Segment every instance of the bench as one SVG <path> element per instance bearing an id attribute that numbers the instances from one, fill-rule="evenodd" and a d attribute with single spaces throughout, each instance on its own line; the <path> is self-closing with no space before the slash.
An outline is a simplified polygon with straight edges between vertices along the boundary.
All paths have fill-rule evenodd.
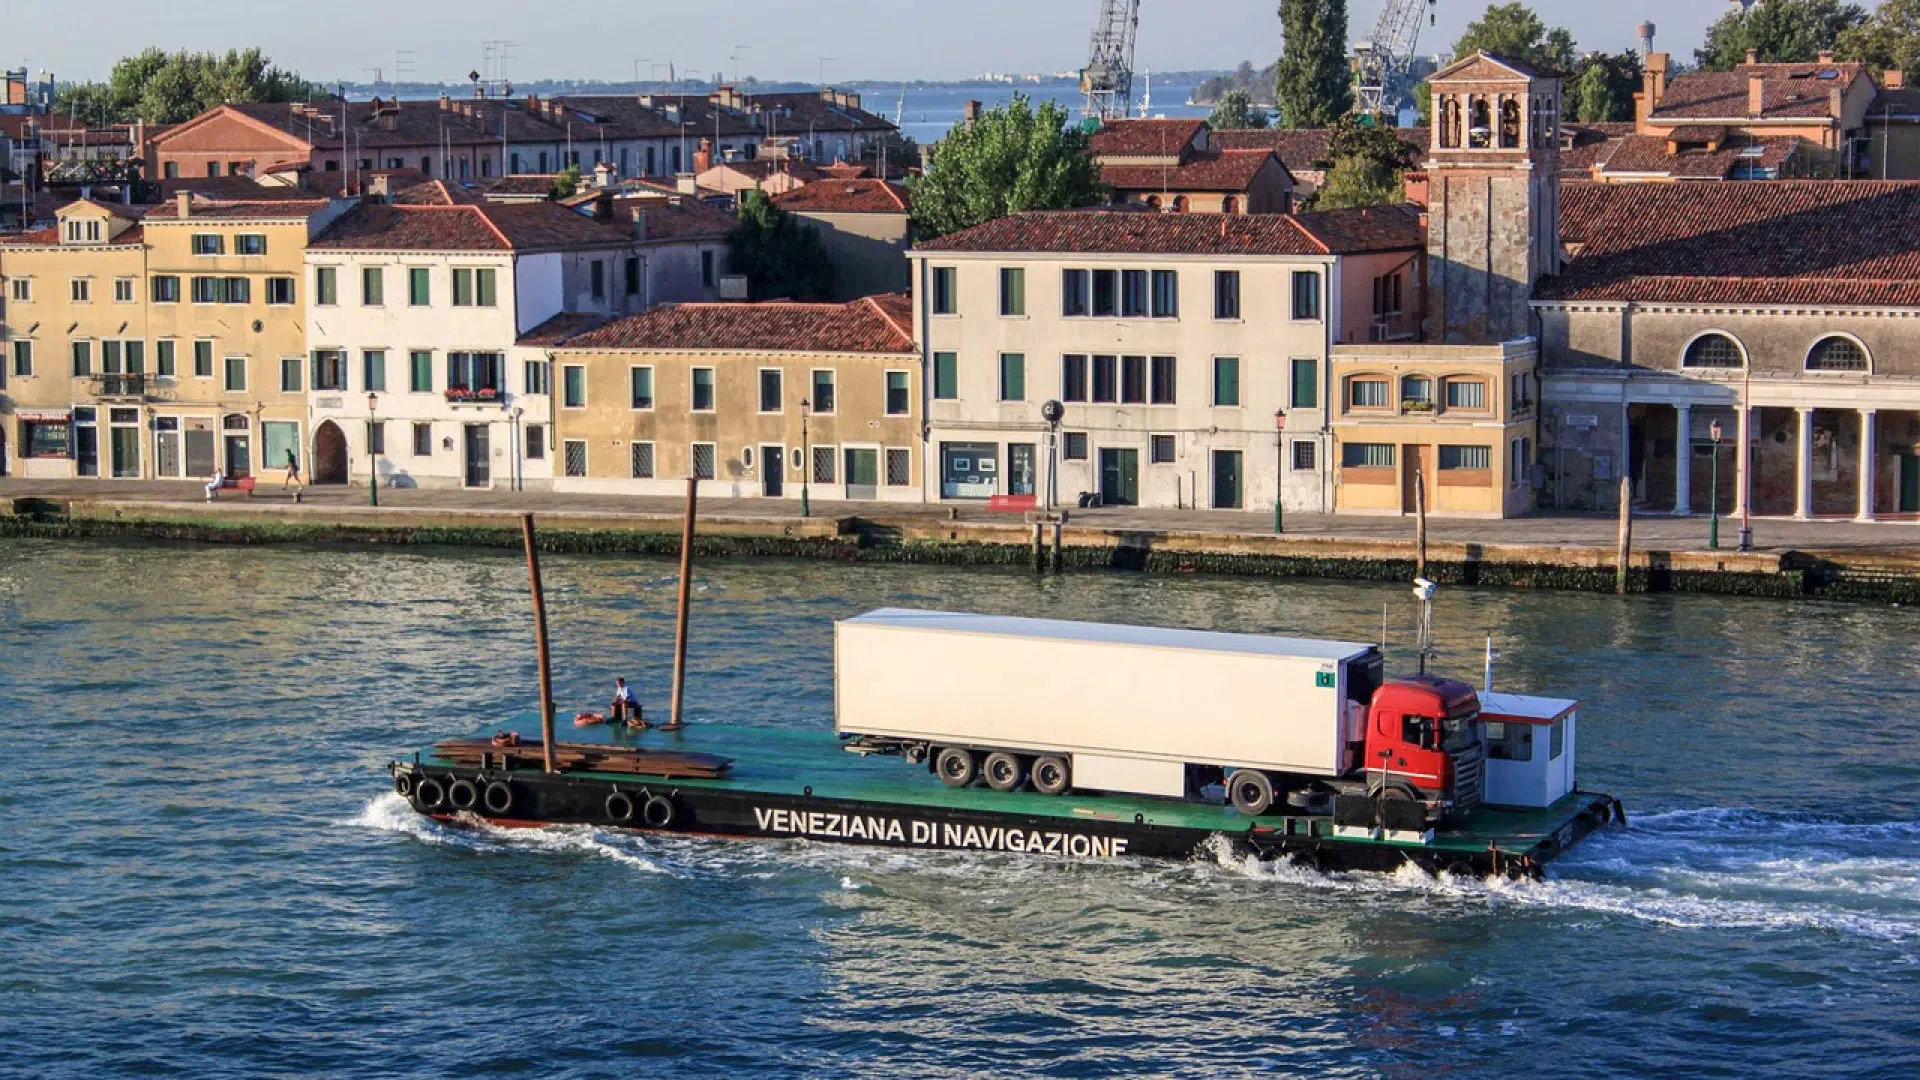
<path id="1" fill-rule="evenodd" d="M 1008 495 L 1002 494 L 991 496 L 988 501 L 987 508 L 990 512 L 1005 512 L 1016 513 L 1030 511 L 1037 507 L 1037 495 Z"/>
<path id="2" fill-rule="evenodd" d="M 251 474 L 238 477 L 230 477 L 223 479 L 220 488 L 216 490 L 215 495 L 230 490 L 237 491 L 251 498 L 255 490 L 257 482 L 256 477 Z"/>

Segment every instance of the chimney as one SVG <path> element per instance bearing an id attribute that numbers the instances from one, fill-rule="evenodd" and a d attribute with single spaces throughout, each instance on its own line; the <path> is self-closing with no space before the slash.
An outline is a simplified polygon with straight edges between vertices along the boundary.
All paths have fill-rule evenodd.
<path id="1" fill-rule="evenodd" d="M 1828 94 L 1829 115 L 1837 119 L 1843 116 L 1844 103 L 1843 90 L 1838 85 L 1830 86 Z"/>
<path id="2" fill-rule="evenodd" d="M 1644 112 L 1636 108 L 1636 119 L 1643 119 L 1656 110 L 1664 94 L 1670 57 L 1666 52 L 1648 54 L 1643 73 L 1643 89 L 1641 95 L 1636 95 L 1637 99 L 1643 99 Z"/>
<path id="3" fill-rule="evenodd" d="M 1757 48 L 1748 48 L 1745 52 L 1745 63 L 1749 65 L 1758 64 Z"/>
<path id="4" fill-rule="evenodd" d="M 526 112 L 531 115 L 537 113 L 539 109 L 539 100 L 538 95 L 530 93 L 526 96 L 525 107 Z"/>
<path id="5" fill-rule="evenodd" d="M 695 175 L 690 173 L 678 173 L 676 177 L 676 188 L 682 195 L 697 195 L 698 187 Z"/>
<path id="6" fill-rule="evenodd" d="M 613 187 L 616 182 L 616 171 L 612 163 L 604 161 L 594 166 L 594 186 L 601 189 L 607 189 Z"/>
<path id="7" fill-rule="evenodd" d="M 387 202 L 391 194 L 390 185 L 390 175 L 386 173 L 376 173 L 369 176 L 366 182 L 364 192 L 369 201 L 382 202 Z"/>
<path id="8" fill-rule="evenodd" d="M 182 190 L 176 194 L 177 217 L 184 219 L 191 216 L 191 192 Z"/>
<path id="9" fill-rule="evenodd" d="M 444 93 L 439 96 L 438 103 L 440 111 L 449 111 L 451 107 L 451 101 L 449 95 Z M 374 104 L 377 112 L 380 103 L 376 97 Z"/>
<path id="10" fill-rule="evenodd" d="M 1817 52 L 1817 63 L 1824 65 L 1830 65 L 1834 63 L 1834 52 L 1830 49 L 1824 49 Z"/>
<path id="11" fill-rule="evenodd" d="M 1764 94 L 1764 79 L 1759 73 L 1750 73 L 1748 81 L 1747 106 L 1749 116 L 1758 117 L 1763 114 Z"/>
<path id="12" fill-rule="evenodd" d="M 634 238 L 639 241 L 646 242 L 648 229 L 645 209 L 638 207 L 631 209 L 631 217 Z"/>
<path id="13" fill-rule="evenodd" d="M 1891 69 L 1884 72 L 1882 76 L 1882 89 L 1904 89 L 1904 71 Z"/>
<path id="14" fill-rule="evenodd" d="M 970 126 L 979 119 L 982 111 L 982 102 L 978 100 L 966 100 L 964 104 L 964 122 Z"/>
<path id="15" fill-rule="evenodd" d="M 693 155 L 693 170 L 696 175 L 705 172 L 713 167 L 713 144 L 711 139 L 703 137 Z"/>

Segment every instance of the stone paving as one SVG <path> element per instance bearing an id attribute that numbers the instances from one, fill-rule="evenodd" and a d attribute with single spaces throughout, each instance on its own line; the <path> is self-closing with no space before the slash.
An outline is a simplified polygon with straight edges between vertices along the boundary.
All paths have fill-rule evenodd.
<path id="1" fill-rule="evenodd" d="M 276 485 L 264 483 L 254 499 L 228 492 L 219 501 L 225 508 L 272 509 L 277 513 L 307 513 L 351 520 L 386 512 L 521 513 L 655 517 L 681 514 L 681 500 L 665 497 L 427 488 L 381 489 L 379 511 L 368 508 L 365 487 L 311 487 L 297 505 Z M 1864 557 L 1920 558 L 1920 522 L 1909 518 L 1862 524 L 1851 520 L 1756 518 L 1753 522 L 1755 551 L 1852 552 Z M 1612 515 L 1544 513 L 1512 520 L 1430 518 L 1429 538 L 1436 542 L 1488 543 L 1613 548 L 1618 520 Z M 1069 510 L 1070 526 L 1143 533 L 1192 532 L 1253 536 L 1272 534 L 1271 511 L 1174 510 L 1111 507 Z M 204 504 L 203 484 L 177 481 L 0 479 L 0 499 L 31 497 L 140 503 L 175 512 Z M 1286 535 L 1376 541 L 1413 539 L 1412 517 L 1291 514 L 1285 520 Z M 1634 516 L 1634 547 L 1674 551 L 1706 550 L 1708 519 L 1650 512 Z M 812 501 L 816 520 L 855 516 L 899 524 L 930 524 L 951 519 L 947 504 Z M 797 499 L 702 498 L 702 518 L 782 522 L 801 520 Z M 1023 517 L 972 506 L 958 510 L 959 521 L 1019 523 Z M 1739 522 L 1721 519 L 1722 549 L 1735 547 Z"/>

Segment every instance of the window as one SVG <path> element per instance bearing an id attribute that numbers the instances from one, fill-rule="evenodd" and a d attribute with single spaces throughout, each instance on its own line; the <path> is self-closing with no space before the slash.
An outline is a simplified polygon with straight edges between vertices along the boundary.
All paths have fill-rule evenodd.
<path id="1" fill-rule="evenodd" d="M 312 390 L 317 391 L 345 391 L 347 387 L 347 353 L 343 350 L 315 350 L 312 359 Z"/>
<path id="2" fill-rule="evenodd" d="M 1174 404 L 1176 399 L 1176 359 L 1171 356 L 1153 356 L 1150 362 L 1148 401 L 1152 404 Z"/>
<path id="3" fill-rule="evenodd" d="M 475 269 L 475 282 L 476 304 L 480 307 L 497 307 L 496 270 L 489 268 Z"/>
<path id="4" fill-rule="evenodd" d="M 698 480 L 715 480 L 716 448 L 713 443 L 694 443 L 691 448 L 692 452 L 692 476 Z"/>
<path id="5" fill-rule="evenodd" d="M 369 450 L 371 454 L 382 455 L 386 453 L 385 433 L 386 421 L 369 421 Z"/>
<path id="6" fill-rule="evenodd" d="M 12 374 L 17 377 L 30 377 L 33 373 L 33 341 L 18 338 L 12 344 Z"/>
<path id="7" fill-rule="evenodd" d="M 829 415 L 834 413 L 836 406 L 836 376 L 833 370 L 814 370 L 812 374 L 812 387 L 811 410 L 816 415 Z"/>
<path id="8" fill-rule="evenodd" d="M 545 460 L 547 440 L 545 426 L 537 424 L 531 424 L 526 427 L 525 432 L 526 458 L 534 460 Z"/>
<path id="9" fill-rule="evenodd" d="M 626 296 L 636 296 L 640 290 L 640 261 L 638 257 L 628 256 L 624 261 L 624 291 Z M 625 151 L 623 147 L 623 156 Z"/>
<path id="10" fill-rule="evenodd" d="M 425 268 L 408 268 L 409 294 L 409 306 L 430 306 L 430 287 L 429 270 Z"/>
<path id="11" fill-rule="evenodd" d="M 242 356 L 225 357 L 223 387 L 226 392 L 245 392 L 247 383 L 246 374 L 246 358 Z"/>
<path id="12" fill-rule="evenodd" d="M 452 305 L 458 307 L 473 306 L 473 270 L 455 268 L 452 272 Z"/>
<path id="13" fill-rule="evenodd" d="M 911 451 L 906 448 L 887 448 L 885 452 L 885 484 L 894 487 L 905 487 L 911 485 Z"/>
<path id="14" fill-rule="evenodd" d="M 1707 333 L 1696 338 L 1686 347 L 1682 361 L 1683 367 L 1715 368 L 1728 368 L 1737 369 L 1743 366 L 1743 354 L 1735 341 L 1726 335 L 1715 333 Z"/>
<path id="15" fill-rule="evenodd" d="M 197 276 L 191 279 L 191 298 L 193 303 L 200 304 L 222 303 L 226 300 L 225 278 Z"/>
<path id="16" fill-rule="evenodd" d="M 1490 468 L 1490 448 L 1486 446 L 1442 445 L 1438 447 L 1438 469 L 1445 471 L 1462 470 L 1485 470 Z"/>
<path id="17" fill-rule="evenodd" d="M 586 404 L 585 368 L 581 365 L 563 365 L 563 408 L 583 408 Z"/>
<path id="18" fill-rule="evenodd" d="M 836 456 L 835 448 L 830 446 L 816 446 L 811 449 L 813 454 L 811 483 L 831 484 L 836 482 Z"/>
<path id="19" fill-rule="evenodd" d="M 595 300 L 601 300 L 605 298 L 606 292 L 606 265 L 604 260 L 594 259 L 589 262 L 590 274 L 590 295 Z"/>
<path id="20" fill-rule="evenodd" d="M 1311 358 L 1293 358 L 1291 364 L 1290 404 L 1293 409 L 1309 409 L 1318 408 L 1318 360 Z"/>
<path id="21" fill-rule="evenodd" d="M 653 479 L 655 474 L 654 444 L 650 442 L 632 442 L 630 446 L 630 476 L 634 479 Z"/>
<path id="22" fill-rule="evenodd" d="M 1433 405 L 1432 388 L 1432 380 L 1425 375 L 1406 375 L 1400 379 L 1400 390 L 1403 409 L 1410 411 L 1430 411 Z"/>
<path id="23" fill-rule="evenodd" d="M 361 276 L 362 298 L 363 306 L 382 306 L 384 302 L 384 269 L 379 267 L 364 267 Z"/>
<path id="24" fill-rule="evenodd" d="M 1088 456 L 1088 441 L 1087 434 L 1083 432 L 1068 432 L 1064 434 L 1062 452 L 1064 460 L 1086 460 Z"/>
<path id="25" fill-rule="evenodd" d="M 999 275 L 1000 289 L 1000 315 L 1005 316 L 1022 316 L 1026 314 L 1025 305 L 1024 268 L 1006 267 L 1000 269 Z"/>
<path id="26" fill-rule="evenodd" d="M 1402 314 L 1402 276 L 1398 273 L 1372 278 L 1372 310 L 1376 320 L 1383 321 Z"/>
<path id="27" fill-rule="evenodd" d="M 292 305 L 295 301 L 295 290 L 294 279 L 290 277 L 268 277 L 266 281 L 266 302 L 270 305 Z"/>
<path id="28" fill-rule="evenodd" d="M 1153 270 L 1151 274 L 1152 300 L 1152 318 L 1178 318 L 1178 276 L 1176 271 L 1166 270 Z"/>
<path id="29" fill-rule="evenodd" d="M 1522 436 L 1511 443 L 1512 465 L 1509 474 L 1509 488 L 1515 488 L 1531 483 L 1529 475 L 1532 459 L 1531 437 Z"/>
<path id="30" fill-rule="evenodd" d="M 885 413 L 889 416 L 906 416 L 910 411 L 910 372 L 897 370 L 885 372 Z"/>
<path id="31" fill-rule="evenodd" d="M 1511 407 L 1517 411 L 1530 408 L 1533 404 L 1532 393 L 1532 375 L 1527 372 L 1518 372 L 1513 374 L 1510 387 Z"/>
<path id="32" fill-rule="evenodd" d="M 412 455 L 418 457 L 431 456 L 433 450 L 432 433 L 432 427 L 430 422 L 414 422 L 412 426 Z"/>
<path id="33" fill-rule="evenodd" d="M 1149 314 L 1148 289 L 1148 272 L 1143 270 L 1124 270 L 1122 276 L 1121 316 L 1126 317 L 1143 317 Z"/>
<path id="34" fill-rule="evenodd" d="M 939 315 L 954 315 L 957 309 L 956 286 L 956 267 L 935 267 L 932 271 L 932 289 L 933 313 Z"/>
<path id="35" fill-rule="evenodd" d="M 696 367 L 691 369 L 691 385 L 690 408 L 694 411 L 714 411 L 716 407 L 715 396 L 715 373 L 712 367 Z"/>
<path id="36" fill-rule="evenodd" d="M 1092 376 L 1091 399 L 1093 403 L 1114 403 L 1118 397 L 1118 358 L 1111 355 L 1096 355 L 1091 358 Z"/>
<path id="37" fill-rule="evenodd" d="M 635 410 L 647 410 L 654 408 L 653 368 L 649 366 L 637 366 L 630 368 L 630 407 Z"/>
<path id="38" fill-rule="evenodd" d="M 587 443 L 583 440 L 565 440 L 563 444 L 564 476 L 571 478 L 584 478 L 587 474 Z"/>
<path id="39" fill-rule="evenodd" d="M 314 282 L 314 304 L 322 306 L 331 306 L 337 304 L 337 267 L 315 267 Z"/>
<path id="40" fill-rule="evenodd" d="M 1061 397 L 1064 402 L 1084 402 L 1088 400 L 1088 381 L 1087 356 L 1083 354 L 1069 354 L 1062 357 Z"/>
<path id="41" fill-rule="evenodd" d="M 1212 403 L 1214 407 L 1237 407 L 1241 406 L 1239 360 L 1233 357 L 1216 357 L 1213 362 L 1213 388 Z"/>
<path id="42" fill-rule="evenodd" d="M 1228 320 L 1240 318 L 1240 275 L 1238 271 L 1216 271 L 1214 275 L 1214 318 Z"/>
<path id="43" fill-rule="evenodd" d="M 1143 356 L 1123 356 L 1121 362 L 1121 402 L 1131 404 L 1146 403 L 1146 378 L 1147 358 Z"/>
<path id="44" fill-rule="evenodd" d="M 31 279 L 17 277 L 10 280 L 10 299 L 14 302 L 31 302 Z"/>
<path id="45" fill-rule="evenodd" d="M 132 303 L 136 298 L 136 282 L 134 278 L 116 278 L 114 282 L 114 301 L 121 303 Z"/>
<path id="46" fill-rule="evenodd" d="M 942 400 L 957 399 L 957 355 L 952 352 L 934 352 L 934 398 Z"/>
<path id="47" fill-rule="evenodd" d="M 528 394 L 539 394 L 544 395 L 549 393 L 549 367 L 546 361 L 526 361 L 523 368 L 524 392 Z"/>
<path id="48" fill-rule="evenodd" d="M 177 303 L 180 298 L 180 284 L 178 276 L 168 275 L 158 275 L 150 278 L 150 296 L 153 303 Z"/>
<path id="49" fill-rule="evenodd" d="M 1357 443 L 1347 443 L 1342 445 L 1342 466 L 1347 467 L 1375 467 L 1392 468 L 1395 463 L 1395 448 L 1393 444 Z"/>
<path id="50" fill-rule="evenodd" d="M 1118 273 L 1113 270 L 1093 270 L 1091 274 L 1092 288 L 1091 314 L 1095 316 L 1113 316 L 1118 314 Z"/>
<path id="51" fill-rule="evenodd" d="M 1309 441 L 1294 441 L 1291 445 L 1291 454 L 1292 468 L 1296 471 L 1311 471 L 1315 469 L 1316 463 L 1316 443 Z"/>
<path id="52" fill-rule="evenodd" d="M 218 234 L 204 233 L 194 233 L 191 238 L 191 250 L 194 255 L 219 255 L 224 253 L 224 238 Z"/>
<path id="53" fill-rule="evenodd" d="M 1386 379 L 1350 379 L 1349 384 L 1349 405 L 1353 408 L 1387 408 L 1389 404 L 1389 385 Z"/>
<path id="54" fill-rule="evenodd" d="M 92 343 L 88 341 L 73 341 L 71 344 L 72 372 L 73 377 L 86 377 L 91 375 L 93 370 L 92 357 Z"/>
<path id="55" fill-rule="evenodd" d="M 707 249 L 701 252 L 702 281 L 703 287 L 713 288 L 716 280 L 715 269 L 715 254 L 713 250 Z"/>
<path id="56" fill-rule="evenodd" d="M 1296 320 L 1317 320 L 1321 317 L 1320 294 L 1320 273 L 1316 271 L 1293 271 L 1291 275 L 1292 291 L 1292 318 Z"/>
<path id="57" fill-rule="evenodd" d="M 232 304 L 246 304 L 250 302 L 250 279 L 243 277 L 229 277 L 224 279 L 225 302 Z"/>
<path id="58" fill-rule="evenodd" d="M 282 392 L 298 393 L 302 388 L 301 371 L 301 357 L 282 357 L 280 363 L 281 372 L 280 381 Z M 316 354 L 316 369 L 318 364 Z"/>
<path id="59" fill-rule="evenodd" d="M 1175 440 L 1174 435 L 1156 434 L 1150 436 L 1150 452 L 1149 459 L 1151 464 L 1163 464 L 1172 463 L 1175 459 Z"/>
<path id="60" fill-rule="evenodd" d="M 370 392 L 386 392 L 386 351 L 382 349 L 363 349 L 363 390 Z"/>
<path id="61" fill-rule="evenodd" d="M 1089 301 L 1088 297 L 1089 277 L 1088 271 L 1083 269 L 1064 269 L 1062 275 L 1062 317 L 1086 316 L 1089 311 Z"/>
<path id="62" fill-rule="evenodd" d="M 763 413 L 777 413 L 783 411 L 783 372 L 779 369 L 760 369 L 759 374 L 759 411 Z"/>
<path id="63" fill-rule="evenodd" d="M 214 343 L 210 340 L 196 340 L 193 344 L 193 375 L 198 378 L 212 378 L 214 371 Z"/>
<path id="64" fill-rule="evenodd" d="M 1805 366 L 1808 371 L 1866 371 L 1868 367 L 1868 358 L 1861 346 L 1852 339 L 1839 336 L 1831 336 L 1818 341 L 1808 353 Z"/>
<path id="65" fill-rule="evenodd" d="M 419 393 L 430 393 L 433 389 L 433 377 L 432 352 L 427 350 L 415 350 L 409 352 L 409 391 Z"/>
<path id="66" fill-rule="evenodd" d="M 1478 380 L 1458 379 L 1446 379 L 1444 383 L 1444 404 L 1449 409 L 1454 409 L 1484 411 L 1487 406 L 1486 383 Z"/>
<path id="67" fill-rule="evenodd" d="M 1003 401 L 1020 401 L 1025 399 L 1024 354 L 1016 353 L 1004 353 L 1000 355 L 999 378 L 999 398 Z"/>
<path id="68" fill-rule="evenodd" d="M 262 234 L 241 233 L 235 236 L 235 253 L 239 255 L 246 255 L 259 256 L 266 254 L 266 237 Z"/>
<path id="69" fill-rule="evenodd" d="M 91 283 L 89 278 L 73 278 L 70 282 L 70 297 L 72 301 L 81 303 L 90 302 L 91 290 Z"/>

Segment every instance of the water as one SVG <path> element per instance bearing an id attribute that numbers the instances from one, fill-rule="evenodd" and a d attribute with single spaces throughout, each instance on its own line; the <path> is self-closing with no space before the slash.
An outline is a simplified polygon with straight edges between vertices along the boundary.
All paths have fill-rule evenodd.
<path id="1" fill-rule="evenodd" d="M 899 90 L 870 89 L 862 94 L 863 107 L 892 121 L 898 114 L 902 133 L 928 145 L 945 136 L 949 129 L 963 119 L 966 101 L 979 100 L 987 110 L 1007 104 L 1016 92 L 1030 98 L 1035 108 L 1048 101 L 1058 102 L 1072 120 L 1079 120 L 1086 99 L 1076 85 L 1064 83 L 1013 84 L 992 83 L 958 88 L 904 88 L 904 99 Z M 1198 83 L 1189 81 L 1167 82 L 1156 79 L 1153 83 L 1151 116 L 1173 118 L 1209 116 L 1212 107 L 1185 105 Z M 1145 86 L 1143 79 L 1136 75 L 1134 109 L 1138 115 L 1142 104 L 1139 97 Z"/>
<path id="2" fill-rule="evenodd" d="M 1476 673 L 1484 633 L 1500 634 L 1502 685 L 1581 696 L 1583 780 L 1627 798 L 1634 827 L 1592 838 L 1537 884 L 1310 873 L 1234 862 L 1075 864 L 1005 856 L 624 836 L 598 830 L 458 831 L 423 822 L 387 791 L 388 758 L 532 702 L 523 566 L 508 554 L 14 544 L 0 547 L 0 710 L 17 728 L 0 799 L 0 1075 L 217 1077 L 455 1075 L 526 1077 L 1112 1075 L 1909 1077 L 1920 1074 L 1920 704 L 1912 656 L 1915 614 L 1896 609 L 1697 598 L 1450 590 L 1438 606 L 1444 667 Z M 830 722 L 830 619 L 887 602 L 1373 638 L 1387 602 L 1400 640 L 1409 614 L 1400 587 L 1083 574 L 1042 581 L 1014 572 L 766 563 L 707 565 L 699 582 L 690 709 L 695 722 L 820 727 Z M 659 708 L 670 667 L 673 569 L 666 561 L 555 558 L 547 562 L 562 711 L 600 704 L 612 674 L 623 673 Z"/>

